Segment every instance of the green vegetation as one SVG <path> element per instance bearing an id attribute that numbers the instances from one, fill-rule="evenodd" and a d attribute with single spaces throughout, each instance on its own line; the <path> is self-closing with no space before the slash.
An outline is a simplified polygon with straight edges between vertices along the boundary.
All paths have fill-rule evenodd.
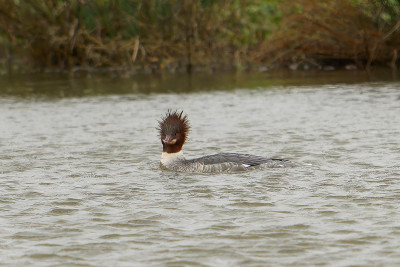
<path id="1" fill-rule="evenodd" d="M 396 67 L 397 56 L 400 46 L 400 2 L 396 0 L 371 0 L 367 1 L 355 0 L 351 1 L 347 0 L 329 1 L 308 0 L 304 1 L 297 1 L 297 5 L 281 5 L 281 9 L 284 19 L 279 30 L 269 37 L 265 42 L 269 42 L 269 45 L 260 45 L 266 49 L 261 52 L 266 61 L 273 62 L 276 58 L 285 59 L 291 57 L 298 61 L 302 58 L 307 58 L 311 61 L 316 59 L 320 61 L 352 62 L 360 68 L 365 68 L 369 69 L 372 63 L 389 64 L 394 68 Z"/>
<path id="2" fill-rule="evenodd" d="M 0 64 L 8 68 L 47 69 L 51 68 L 65 70 L 103 68 L 122 70 L 137 69 L 148 71 L 206 69 L 244 69 L 256 66 L 265 66 L 276 68 L 307 62 L 316 67 L 328 64 L 339 65 L 352 63 L 361 68 L 368 68 L 373 64 L 390 64 L 393 69 L 398 61 L 397 55 L 400 48 L 400 3 L 396 0 L 341 0 L 337 1 L 319 0 L 290 1 L 284 0 L 141 0 L 69 0 L 0 0 Z"/>

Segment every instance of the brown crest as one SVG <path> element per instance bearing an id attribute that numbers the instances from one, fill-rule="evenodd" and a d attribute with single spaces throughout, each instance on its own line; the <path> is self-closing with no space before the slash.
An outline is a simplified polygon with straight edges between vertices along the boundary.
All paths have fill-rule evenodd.
<path id="1" fill-rule="evenodd" d="M 186 140 L 190 127 L 187 115 L 183 115 L 183 111 L 180 112 L 168 110 L 166 114 L 159 123 L 158 129 L 161 139 L 167 135 L 173 136 L 177 136 L 179 137 L 175 145 L 174 149 L 167 149 L 173 151 L 180 150 Z M 164 144 L 164 146 L 164 151 L 166 148 Z M 171 144 L 167 146 L 172 146 Z"/>

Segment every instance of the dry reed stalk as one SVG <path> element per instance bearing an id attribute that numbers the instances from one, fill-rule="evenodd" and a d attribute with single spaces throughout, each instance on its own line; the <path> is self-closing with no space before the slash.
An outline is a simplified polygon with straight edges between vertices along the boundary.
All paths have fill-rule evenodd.
<path id="1" fill-rule="evenodd" d="M 352 60 L 366 68 L 370 68 L 373 63 L 378 60 L 391 60 L 390 51 L 400 48 L 400 43 L 398 38 L 394 40 L 394 33 L 398 31 L 400 27 L 400 20 L 389 30 L 375 23 L 372 17 L 364 13 L 363 9 L 353 5 L 350 1 L 346 1 L 342 0 L 333 2 L 327 1 L 312 1 L 300 1 L 301 12 L 294 13 L 283 4 L 282 9 L 286 17 L 283 23 L 281 32 L 274 33 L 264 42 L 260 44 L 258 52 L 253 55 L 260 59 L 260 61 L 269 64 L 281 60 L 286 61 L 290 60 L 295 55 L 299 55 L 303 54 L 309 57 L 323 57 L 335 59 Z M 391 37 L 392 43 L 388 42 Z"/>

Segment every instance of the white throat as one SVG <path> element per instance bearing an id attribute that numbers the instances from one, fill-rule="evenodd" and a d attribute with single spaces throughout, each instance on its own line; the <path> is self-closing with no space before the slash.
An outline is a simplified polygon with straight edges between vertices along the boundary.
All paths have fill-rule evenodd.
<path id="1" fill-rule="evenodd" d="M 176 153 L 172 153 L 162 152 L 161 157 L 161 164 L 165 166 L 168 166 L 177 162 L 184 160 L 184 158 L 182 150 Z"/>

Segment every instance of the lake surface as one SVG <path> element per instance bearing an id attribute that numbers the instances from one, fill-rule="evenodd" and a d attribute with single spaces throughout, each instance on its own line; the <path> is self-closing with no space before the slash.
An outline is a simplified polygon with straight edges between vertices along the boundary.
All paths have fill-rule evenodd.
<path id="1" fill-rule="evenodd" d="M 149 76 L 133 79 L 102 77 L 69 79 L 58 75 L 3 77 L 0 81 L 0 266 L 314 266 L 400 266 L 400 81 L 389 78 L 372 78 L 359 72 L 271 76 L 267 74 L 242 75 Z M 155 128 L 159 119 L 169 109 L 185 110 L 193 127 L 184 150 L 187 158 L 222 152 L 237 152 L 284 158 L 300 163 L 301 167 L 282 169 L 263 169 L 251 172 L 220 174 L 191 174 L 162 171 L 159 166 L 161 144 Z"/>

